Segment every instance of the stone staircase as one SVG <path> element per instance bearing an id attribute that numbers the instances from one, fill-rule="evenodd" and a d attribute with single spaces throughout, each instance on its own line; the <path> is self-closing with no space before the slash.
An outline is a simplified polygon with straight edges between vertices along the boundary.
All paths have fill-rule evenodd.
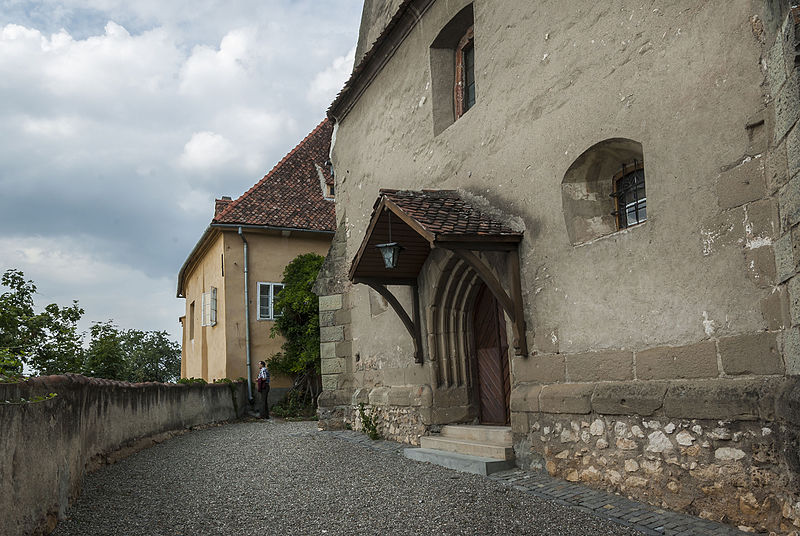
<path id="1" fill-rule="evenodd" d="M 511 428 L 506 426 L 456 425 L 445 425 L 440 434 L 422 437 L 420 448 L 404 448 L 404 454 L 407 458 L 432 463 L 459 471 L 486 475 L 515 467 Z"/>

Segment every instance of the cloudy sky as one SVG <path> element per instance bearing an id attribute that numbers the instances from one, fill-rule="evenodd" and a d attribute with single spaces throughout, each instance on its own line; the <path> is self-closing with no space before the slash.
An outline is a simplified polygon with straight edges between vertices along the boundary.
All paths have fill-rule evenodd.
<path id="1" fill-rule="evenodd" d="M 86 310 L 84 328 L 94 321 L 114 320 L 120 327 L 168 331 L 179 341 L 178 317 L 184 312 L 184 300 L 175 298 L 177 271 L 211 219 L 214 197 L 229 195 L 237 197 L 257 181 L 319 122 L 351 71 L 362 0 L 0 0 L 0 271 L 18 267 L 38 285 L 37 305 L 68 304 L 76 298 Z"/>

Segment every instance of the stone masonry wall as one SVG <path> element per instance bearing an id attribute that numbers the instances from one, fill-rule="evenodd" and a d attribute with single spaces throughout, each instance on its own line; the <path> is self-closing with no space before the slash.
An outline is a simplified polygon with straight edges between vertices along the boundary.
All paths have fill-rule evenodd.
<path id="1" fill-rule="evenodd" d="M 22 383 L 0 385 L 0 528 L 0 535 L 49 534 L 64 515 L 69 504 L 79 493 L 83 476 L 88 469 L 121 451 L 129 453 L 163 439 L 171 434 L 199 425 L 236 418 L 243 415 L 247 402 L 246 384 L 183 385 L 152 383 L 134 384 L 69 375 L 34 378 Z M 38 403 L 17 403 L 52 392 L 58 394 L 54 399 Z"/>

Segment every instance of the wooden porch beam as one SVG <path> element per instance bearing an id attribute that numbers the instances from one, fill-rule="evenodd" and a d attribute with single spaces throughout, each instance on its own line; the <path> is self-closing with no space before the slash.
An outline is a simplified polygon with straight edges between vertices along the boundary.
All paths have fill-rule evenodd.
<path id="1" fill-rule="evenodd" d="M 389 303 L 403 323 L 408 332 L 412 337 L 414 345 L 414 357 L 415 363 L 421 364 L 423 362 L 421 338 L 419 302 L 419 294 L 417 284 L 412 285 L 413 301 L 413 308 L 414 320 L 411 318 L 397 299 L 386 286 L 385 284 L 369 278 L 359 278 L 353 282 L 365 284 L 380 294 Z"/>
<path id="2" fill-rule="evenodd" d="M 513 322 L 513 344 L 516 356 L 528 357 L 528 350 L 526 336 L 526 330 L 522 292 L 521 285 L 520 260 L 518 250 L 508 252 L 508 265 L 511 296 L 515 311 L 515 318 Z"/>

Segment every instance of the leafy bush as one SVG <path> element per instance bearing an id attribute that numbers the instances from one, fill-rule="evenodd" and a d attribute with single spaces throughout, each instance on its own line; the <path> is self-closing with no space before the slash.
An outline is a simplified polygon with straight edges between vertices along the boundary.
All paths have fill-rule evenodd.
<path id="1" fill-rule="evenodd" d="M 279 402 L 272 406 L 270 411 L 275 416 L 289 420 L 317 420 L 316 409 L 313 403 L 299 391 L 295 390 L 290 390 Z"/>
<path id="2" fill-rule="evenodd" d="M 193 377 L 189 378 L 181 378 L 176 382 L 179 384 L 191 385 L 194 384 L 206 385 L 208 383 L 202 378 L 198 378 Z"/>
<path id="3" fill-rule="evenodd" d="M 362 401 L 359 405 L 359 415 L 362 422 L 362 427 L 364 432 L 370 439 L 375 440 L 381 439 L 381 435 L 378 429 L 378 419 L 374 409 L 371 413 L 367 414 L 365 410 L 365 405 Z"/>

